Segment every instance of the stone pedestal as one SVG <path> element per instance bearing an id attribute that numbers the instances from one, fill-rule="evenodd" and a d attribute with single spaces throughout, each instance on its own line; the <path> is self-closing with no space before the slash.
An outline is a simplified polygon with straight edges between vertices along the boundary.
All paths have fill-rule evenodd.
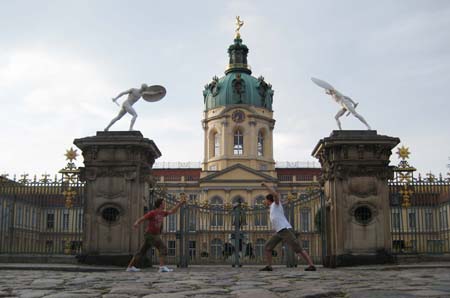
<path id="1" fill-rule="evenodd" d="M 96 136 L 88 137 L 74 140 L 74 144 L 82 150 L 85 168 L 81 168 L 81 178 L 86 182 L 85 197 L 83 237 L 83 254 L 81 261 L 92 264 L 111 264 L 122 265 L 129 261 L 129 256 L 135 253 L 143 240 L 142 225 L 138 231 L 132 228 L 135 220 L 143 215 L 148 201 L 148 181 L 153 163 L 162 154 L 152 140 L 143 137 L 139 131 L 113 131 L 111 132 L 97 132 Z"/>
<path id="2" fill-rule="evenodd" d="M 392 261 L 388 180 L 393 177 L 393 169 L 389 166 L 391 150 L 400 142 L 399 138 L 378 135 L 376 131 L 369 131 L 333 131 L 330 136 L 320 140 L 311 155 L 319 159 L 322 167 L 322 180 L 326 201 L 326 214 L 325 218 L 326 236 L 326 257 L 323 264 L 328 267 L 383 263 Z"/>

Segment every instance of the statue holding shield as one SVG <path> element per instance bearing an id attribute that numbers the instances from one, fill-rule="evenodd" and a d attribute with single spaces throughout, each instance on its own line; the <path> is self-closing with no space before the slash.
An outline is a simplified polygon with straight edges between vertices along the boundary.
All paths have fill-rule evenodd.
<path id="1" fill-rule="evenodd" d="M 166 93 L 166 89 L 162 86 L 156 85 L 150 86 L 150 87 L 145 84 L 141 84 L 141 88 L 132 88 L 126 91 L 122 92 L 111 100 L 118 105 L 117 100 L 121 97 L 128 94 L 128 98 L 123 102 L 120 110 L 117 116 L 113 118 L 109 124 L 103 131 L 108 131 L 113 124 L 120 119 L 127 113 L 131 114 L 132 118 L 129 129 L 131 131 L 138 116 L 132 105 L 138 101 L 141 97 L 145 100 L 149 102 L 153 102 L 158 101 L 164 97 Z"/>

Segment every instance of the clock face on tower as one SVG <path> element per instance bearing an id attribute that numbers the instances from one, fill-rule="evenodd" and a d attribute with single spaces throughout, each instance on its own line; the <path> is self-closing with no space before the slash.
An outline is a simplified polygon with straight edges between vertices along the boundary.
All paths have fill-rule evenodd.
<path id="1" fill-rule="evenodd" d="M 244 121 L 245 119 L 245 114 L 244 112 L 240 110 L 237 110 L 233 112 L 231 116 L 233 121 L 239 123 Z"/>

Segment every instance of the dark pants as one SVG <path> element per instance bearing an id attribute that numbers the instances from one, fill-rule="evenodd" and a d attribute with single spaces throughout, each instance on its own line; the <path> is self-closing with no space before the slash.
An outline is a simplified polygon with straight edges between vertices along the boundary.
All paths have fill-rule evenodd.
<path id="1" fill-rule="evenodd" d="M 153 246 L 157 248 L 159 252 L 160 256 L 167 256 L 167 247 L 162 240 L 161 241 L 160 235 L 155 235 L 147 233 L 144 235 L 145 239 L 144 242 L 138 252 L 134 255 L 135 259 L 136 264 L 137 263 L 141 257 L 145 255 L 149 249 Z"/>
<path id="2" fill-rule="evenodd" d="M 284 241 L 293 249 L 295 253 L 299 253 L 303 250 L 293 230 L 294 229 L 282 229 L 271 237 L 266 243 L 264 247 L 266 251 L 271 251 L 282 241 Z"/>

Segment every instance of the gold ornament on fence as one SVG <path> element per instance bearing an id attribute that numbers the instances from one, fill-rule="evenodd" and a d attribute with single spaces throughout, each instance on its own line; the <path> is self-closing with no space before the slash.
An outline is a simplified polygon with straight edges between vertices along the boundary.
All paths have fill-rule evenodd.
<path id="1" fill-rule="evenodd" d="M 402 196 L 402 207 L 403 207 L 407 208 L 411 206 L 410 198 L 414 192 L 413 190 L 409 189 L 407 184 L 405 184 L 402 190 L 399 191 Z"/>
<path id="2" fill-rule="evenodd" d="M 204 208 L 208 208 L 209 206 L 209 202 L 206 200 L 204 200 L 204 201 L 200 203 L 200 207 Z"/>
<path id="3" fill-rule="evenodd" d="M 290 191 L 287 196 L 287 201 L 290 202 L 295 199 L 295 197 Z"/>
<path id="4" fill-rule="evenodd" d="M 72 147 L 68 150 L 66 150 L 66 160 L 70 160 L 65 167 L 58 172 L 62 174 L 62 181 L 66 188 L 62 193 L 65 198 L 65 208 L 73 208 L 73 200 L 77 193 L 76 191 L 72 189 L 72 184 L 76 184 L 78 181 L 79 170 L 75 165 L 74 161 L 78 155 L 77 150 L 74 150 Z"/>

